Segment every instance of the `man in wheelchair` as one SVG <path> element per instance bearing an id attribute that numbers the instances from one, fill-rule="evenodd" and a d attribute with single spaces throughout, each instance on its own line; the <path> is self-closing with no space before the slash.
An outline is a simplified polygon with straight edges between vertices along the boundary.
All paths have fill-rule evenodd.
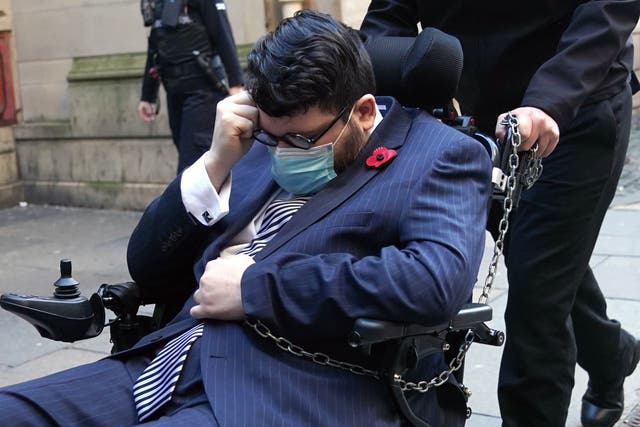
<path id="1" fill-rule="evenodd" d="M 399 426 L 405 422 L 395 406 L 381 371 L 384 352 L 375 348 L 369 353 L 349 347 L 347 338 L 357 317 L 427 325 L 445 324 L 470 297 L 483 253 L 491 164 L 482 144 L 440 122 L 424 111 L 403 109 L 394 98 L 374 98 L 375 86 L 371 62 L 357 33 L 328 16 L 307 10 L 283 21 L 276 30 L 257 42 L 248 58 L 247 91 L 220 101 L 211 149 L 181 175 L 147 208 L 130 240 L 127 257 L 131 276 L 140 286 L 144 301 L 171 303 L 186 296 L 187 301 L 169 325 L 144 337 L 131 349 L 87 365 L 0 390 L 0 425 L 121 426 L 129 425 L 312 426 Z M 431 392 L 412 396 L 412 406 L 435 427 L 464 425 L 458 395 Z M 410 378 L 434 377 L 446 366 L 439 351 L 419 361 Z M 455 390 L 455 378 L 447 380 Z"/>

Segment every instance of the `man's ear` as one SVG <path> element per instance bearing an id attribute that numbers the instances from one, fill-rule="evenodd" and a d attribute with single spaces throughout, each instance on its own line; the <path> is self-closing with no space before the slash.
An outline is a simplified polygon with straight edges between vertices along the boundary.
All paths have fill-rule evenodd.
<path id="1" fill-rule="evenodd" d="M 370 94 L 366 94 L 357 100 L 354 106 L 353 117 L 365 133 L 373 127 L 377 111 L 377 107 L 375 97 Z"/>

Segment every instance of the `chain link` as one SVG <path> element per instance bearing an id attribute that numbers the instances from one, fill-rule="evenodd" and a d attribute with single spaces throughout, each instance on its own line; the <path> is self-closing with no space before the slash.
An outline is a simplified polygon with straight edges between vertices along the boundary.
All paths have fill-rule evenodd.
<path id="1" fill-rule="evenodd" d="M 509 171 L 507 180 L 506 193 L 503 203 L 503 215 L 498 225 L 498 238 L 495 240 L 493 254 L 489 264 L 489 270 L 485 280 L 481 295 L 478 301 L 480 303 L 487 303 L 497 271 L 499 260 L 504 251 L 504 240 L 509 227 L 509 217 L 514 205 L 513 196 L 518 184 L 518 169 L 520 165 L 520 158 L 518 155 L 518 151 L 521 144 L 521 135 L 519 129 L 519 122 L 516 116 L 509 111 L 501 123 L 501 124 L 507 127 L 507 135 L 511 134 L 509 140 L 504 143 L 510 144 L 512 149 L 508 159 Z M 540 176 L 542 172 L 542 159 L 537 155 L 538 147 L 537 141 L 532 147 L 527 154 L 527 159 L 526 163 L 522 169 L 520 177 L 522 180 L 523 188 L 528 189 L 533 185 Z"/>
<path id="2" fill-rule="evenodd" d="M 504 241 L 509 225 L 509 215 L 513 208 L 513 195 L 516 189 L 517 183 L 517 170 L 519 166 L 519 159 L 518 152 L 521 142 L 521 136 L 519 130 L 519 123 L 517 117 L 512 115 L 510 111 L 501 123 L 508 128 L 509 141 L 505 141 L 505 144 L 511 144 L 512 149 L 508 160 L 509 172 L 507 180 L 506 193 L 503 203 L 503 215 L 498 225 L 498 238 L 495 240 L 493 253 L 489 265 L 489 270 L 485 280 L 481 295 L 478 301 L 480 303 L 487 303 L 496 274 L 500 257 L 503 253 L 504 247 Z"/>
<path id="3" fill-rule="evenodd" d="M 523 169 L 521 177 L 523 186 L 525 190 L 530 189 L 537 180 L 541 175 L 543 170 L 542 158 L 537 155 L 538 150 L 539 146 L 536 142 L 529 151 L 527 161 L 527 163 Z"/>
<path id="4" fill-rule="evenodd" d="M 345 370 L 354 374 L 370 376 L 379 379 L 380 377 L 379 373 L 361 366 L 342 361 L 336 360 L 325 354 L 318 352 L 312 353 L 307 351 L 303 348 L 282 337 L 275 336 L 265 324 L 256 319 L 247 319 L 243 322 L 255 331 L 260 336 L 274 341 L 277 346 L 284 351 L 296 356 L 306 358 L 320 365 L 329 366 Z"/>
<path id="5" fill-rule="evenodd" d="M 474 333 L 470 328 L 466 333 L 464 342 L 461 345 L 455 358 L 450 361 L 449 368 L 440 373 L 440 374 L 429 381 L 420 381 L 417 383 L 405 380 L 398 374 L 394 374 L 393 379 L 394 383 L 403 391 L 416 391 L 421 393 L 425 393 L 433 387 L 438 387 L 446 383 L 451 375 L 462 367 L 465 356 L 474 339 Z"/>
<path id="6" fill-rule="evenodd" d="M 509 216 L 513 208 L 513 195 L 518 184 L 518 169 L 520 162 L 518 152 L 521 142 L 518 119 L 510 111 L 501 123 L 510 130 L 510 139 L 504 142 L 511 144 L 512 150 L 508 160 L 509 172 L 506 185 L 506 193 L 503 203 L 503 215 L 498 226 L 498 237 L 495 242 L 493 254 L 489 266 L 489 271 L 485 281 L 479 303 L 486 303 L 488 299 L 496 274 L 499 259 L 504 249 L 504 239 L 509 227 Z M 372 376 L 378 380 L 382 374 L 362 366 L 334 359 L 324 353 L 308 351 L 285 338 L 274 335 L 266 325 L 257 319 L 246 319 L 244 323 L 262 337 L 274 341 L 277 347 L 290 354 L 308 359 L 317 364 L 342 369 L 358 375 Z M 467 352 L 474 340 L 474 332 L 469 328 L 455 358 L 450 361 L 449 367 L 429 381 L 412 382 L 404 380 L 400 374 L 393 374 L 393 383 L 403 391 L 409 390 L 424 393 L 447 382 L 450 376 L 462 367 Z M 525 189 L 531 188 L 542 172 L 541 159 L 537 157 L 537 142 L 529 152 L 528 160 L 524 170 L 521 175 Z"/>

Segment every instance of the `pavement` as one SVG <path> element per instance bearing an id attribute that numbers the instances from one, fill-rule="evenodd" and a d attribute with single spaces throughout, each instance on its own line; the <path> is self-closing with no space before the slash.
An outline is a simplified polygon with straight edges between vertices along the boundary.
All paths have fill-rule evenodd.
<path id="1" fill-rule="evenodd" d="M 114 283 L 129 280 L 125 256 L 128 239 L 140 216 L 140 212 L 86 209 L 54 206 L 35 206 L 24 203 L 19 206 L 0 210 L 0 293 L 17 293 L 49 296 L 53 291 L 53 282 L 59 278 L 59 261 L 65 258 L 73 260 L 73 277 L 79 281 L 82 293 L 88 297 L 103 283 Z M 591 261 L 591 265 L 607 300 L 609 315 L 621 321 L 626 330 L 640 337 L 640 211 L 640 123 L 635 123 L 626 165 L 614 200 L 607 214 Z M 0 386 L 16 383 L 96 360 L 109 354 L 111 346 L 107 329 L 98 337 L 73 343 L 57 342 L 42 338 L 30 324 L 13 314 L 0 309 Z M 497 427 L 501 425 L 496 392 L 498 371 L 502 348 L 474 344 L 468 355 L 465 370 L 465 381 L 472 393 L 469 403 L 474 413 L 467 423 L 468 427 Z M 504 330 L 503 318 L 507 287 L 505 267 L 500 265 L 490 300 L 494 310 L 494 320 L 489 323 L 492 328 Z M 625 383 L 625 413 L 618 426 L 640 425 L 625 419 L 630 411 L 640 412 L 640 368 Z M 587 374 L 578 367 L 576 371 L 576 381 L 566 427 L 579 427 L 580 399 L 586 388 Z M 493 246 L 492 240 L 487 238 L 485 256 L 478 283 L 482 285 Z M 143 312 L 151 312 L 151 307 L 142 307 Z"/>

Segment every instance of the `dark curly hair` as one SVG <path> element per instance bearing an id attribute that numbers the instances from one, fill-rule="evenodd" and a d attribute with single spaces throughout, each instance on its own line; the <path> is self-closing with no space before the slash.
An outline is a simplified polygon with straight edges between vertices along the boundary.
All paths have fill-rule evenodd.
<path id="1" fill-rule="evenodd" d="M 370 60 L 357 31 L 339 22 L 329 15 L 307 9 L 296 12 L 293 17 L 284 19 L 275 30 L 258 40 L 249 54 L 245 86 L 261 110 L 273 117 L 287 116 L 307 111 L 311 107 L 316 106 L 323 111 L 336 112 L 344 107 L 348 107 L 364 94 L 375 94 L 375 80 Z"/>

